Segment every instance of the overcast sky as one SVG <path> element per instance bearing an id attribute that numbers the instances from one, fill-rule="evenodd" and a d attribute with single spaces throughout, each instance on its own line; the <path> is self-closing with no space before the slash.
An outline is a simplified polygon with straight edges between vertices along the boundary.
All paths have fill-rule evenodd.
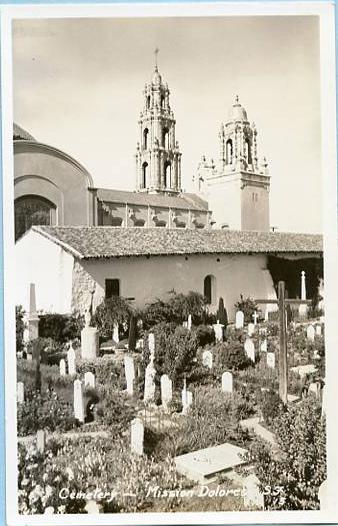
<path id="1" fill-rule="evenodd" d="M 117 19 L 63 19 L 19 20 L 14 22 L 13 55 L 14 120 L 40 141 L 58 147 L 74 157 L 90 171 L 96 186 L 133 190 L 135 186 L 135 150 L 138 139 L 138 117 L 143 104 L 142 91 L 145 83 L 150 80 L 154 66 L 154 48 L 159 47 L 159 69 L 171 92 L 171 105 L 176 118 L 176 134 L 182 153 L 182 184 L 186 190 L 192 191 L 191 179 L 202 155 L 218 159 L 218 132 L 221 122 L 225 121 L 236 94 L 247 111 L 249 120 L 255 122 L 258 132 L 258 155 L 267 157 L 270 166 L 271 184 L 271 223 L 283 231 L 321 232 L 321 195 L 319 73 L 319 27 L 317 18 L 308 16 L 259 17 Z"/>

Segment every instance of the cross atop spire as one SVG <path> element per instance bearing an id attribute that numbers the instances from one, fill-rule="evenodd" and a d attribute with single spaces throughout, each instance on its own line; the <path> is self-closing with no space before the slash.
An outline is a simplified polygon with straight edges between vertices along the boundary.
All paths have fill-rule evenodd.
<path id="1" fill-rule="evenodd" d="M 160 48 L 156 47 L 154 52 L 155 56 L 155 68 L 157 71 L 158 67 L 158 57 L 159 49 Z"/>

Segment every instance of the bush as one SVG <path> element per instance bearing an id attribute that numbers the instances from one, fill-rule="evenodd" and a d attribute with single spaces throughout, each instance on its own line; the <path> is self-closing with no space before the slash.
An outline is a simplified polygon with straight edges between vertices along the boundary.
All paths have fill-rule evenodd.
<path id="1" fill-rule="evenodd" d="M 235 371 L 242 370 L 252 365 L 252 361 L 248 358 L 244 350 L 243 344 L 235 342 L 228 343 L 223 342 L 216 345 L 214 349 L 215 362 L 215 366 L 219 372 L 223 372 L 226 370 Z"/>
<path id="2" fill-rule="evenodd" d="M 191 330 L 194 332 L 197 339 L 198 345 L 199 347 L 203 347 L 207 345 L 213 344 L 215 341 L 215 334 L 213 328 L 209 326 L 205 325 L 199 325 Z"/>
<path id="3" fill-rule="evenodd" d="M 69 341 L 80 338 L 80 333 L 84 326 L 84 317 L 79 314 L 68 315 L 50 313 L 39 316 L 39 336 L 45 338 L 51 338 L 61 345 Z"/>
<path id="4" fill-rule="evenodd" d="M 20 306 L 16 306 L 16 352 L 22 352 L 24 349 L 24 342 L 23 340 L 25 327 L 24 318 L 25 312 L 22 307 L 21 304 Z"/>
<path id="5" fill-rule="evenodd" d="M 145 328 L 149 329 L 161 323 L 172 323 L 181 324 L 188 319 L 189 313 L 192 317 L 192 322 L 194 325 L 198 325 L 202 323 L 207 323 L 211 318 L 207 310 L 206 301 L 202 295 L 196 292 L 190 292 L 186 295 L 172 291 L 170 299 L 167 302 L 159 299 L 147 306 L 142 315 Z"/>
<path id="6" fill-rule="evenodd" d="M 275 420 L 278 415 L 280 415 L 284 408 L 283 403 L 278 394 L 274 391 L 269 390 L 262 393 L 260 405 L 263 418 L 265 422 L 269 425 Z"/>
<path id="7" fill-rule="evenodd" d="M 94 325 L 98 328 L 100 336 L 107 339 L 112 338 L 113 329 L 115 323 L 120 325 L 124 324 L 128 324 L 131 314 L 131 307 L 128 301 L 121 297 L 114 296 L 114 297 L 104 299 L 100 305 L 96 309 L 93 319 Z"/>
<path id="8" fill-rule="evenodd" d="M 273 455 L 271 450 L 262 440 L 256 440 L 250 449 L 248 460 L 255 463 L 255 471 L 263 487 L 269 485 L 273 487 L 279 486 L 283 488 L 283 492 L 276 496 L 269 495 L 265 497 L 265 510 L 314 510 L 319 509 L 318 491 L 321 484 L 326 478 L 326 443 L 325 420 L 321 418 L 321 408 L 310 399 L 306 399 L 298 404 L 287 406 L 286 411 L 277 418 L 275 427 L 276 437 L 280 451 L 277 457 Z"/>
<path id="9" fill-rule="evenodd" d="M 97 387 L 97 391 L 100 401 L 96 407 L 96 417 L 95 422 L 103 426 L 108 426 L 111 434 L 111 436 L 119 436 L 130 427 L 130 423 L 136 416 L 136 409 L 135 402 L 122 393 L 111 385 Z"/>
<path id="10" fill-rule="evenodd" d="M 236 310 L 241 310 L 244 314 L 244 319 L 246 323 L 248 323 L 252 322 L 253 318 L 252 317 L 257 308 L 256 304 L 254 300 L 250 298 L 244 298 L 242 294 L 240 296 L 240 300 L 235 303 L 235 306 Z"/>
<path id="11" fill-rule="evenodd" d="M 36 433 L 40 429 L 51 432 L 55 431 L 62 432 L 68 431 L 76 426 L 72 405 L 58 398 L 56 392 L 49 392 L 39 393 L 35 391 L 31 392 L 26 391 L 25 395 L 26 399 L 24 403 L 18 404 L 17 413 L 17 423 L 18 435 L 23 436 Z"/>
<path id="12" fill-rule="evenodd" d="M 27 346 L 27 352 L 31 353 L 34 361 L 40 359 L 41 363 L 48 364 L 52 365 L 53 364 L 59 363 L 60 359 L 65 356 L 65 354 L 61 345 L 51 338 L 38 337 L 38 338 L 29 342 Z"/>

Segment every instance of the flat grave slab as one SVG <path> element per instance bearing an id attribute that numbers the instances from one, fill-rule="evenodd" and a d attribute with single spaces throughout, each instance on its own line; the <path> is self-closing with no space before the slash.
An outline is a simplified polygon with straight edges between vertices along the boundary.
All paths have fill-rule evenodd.
<path id="1" fill-rule="evenodd" d="M 202 483 L 211 482 L 216 480 L 218 474 L 230 471 L 234 468 L 245 463 L 241 455 L 247 454 L 247 450 L 231 444 L 227 443 L 207 448 L 182 455 L 175 458 L 176 469 L 181 474 L 192 480 Z"/>

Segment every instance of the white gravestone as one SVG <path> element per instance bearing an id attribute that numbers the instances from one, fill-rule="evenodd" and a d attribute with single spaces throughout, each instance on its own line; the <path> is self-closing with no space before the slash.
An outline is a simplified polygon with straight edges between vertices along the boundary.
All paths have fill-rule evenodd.
<path id="1" fill-rule="evenodd" d="M 260 492 L 259 487 L 260 482 L 255 474 L 251 474 L 245 478 L 243 486 L 244 492 L 244 506 L 248 508 L 255 507 L 260 509 L 264 509 L 264 495 Z"/>
<path id="2" fill-rule="evenodd" d="M 42 454 L 43 452 L 44 454 L 45 446 L 45 432 L 42 430 L 38 430 L 37 433 L 36 437 L 36 441 L 37 451 Z"/>
<path id="3" fill-rule="evenodd" d="M 264 319 L 266 323 L 267 322 L 269 321 L 269 310 L 267 305 L 265 311 L 265 315 Z"/>
<path id="4" fill-rule="evenodd" d="M 101 505 L 95 500 L 87 500 L 87 502 L 84 508 L 88 515 L 89 514 L 98 514 L 102 512 L 102 505 Z"/>
<path id="5" fill-rule="evenodd" d="M 217 320 L 217 324 L 214 324 L 213 327 L 215 333 L 215 337 L 217 342 L 222 342 L 223 340 L 223 331 L 224 325 L 219 323 L 219 320 Z"/>
<path id="6" fill-rule="evenodd" d="M 81 380 L 78 379 L 74 381 L 74 417 L 78 420 L 83 423 L 84 421 L 84 404 L 82 388 L 82 384 Z"/>
<path id="7" fill-rule="evenodd" d="M 263 352 L 267 352 L 267 339 L 264 339 L 261 343 L 260 347 L 260 351 Z"/>
<path id="8" fill-rule="evenodd" d="M 302 271 L 301 274 L 301 300 L 306 300 L 306 282 L 305 271 Z M 308 309 L 308 306 L 305 304 L 300 304 L 298 309 L 299 313 L 299 316 L 302 318 L 306 317 Z"/>
<path id="9" fill-rule="evenodd" d="M 60 376 L 65 376 L 66 374 L 66 363 L 64 359 L 61 359 L 59 365 L 60 372 Z"/>
<path id="10" fill-rule="evenodd" d="M 242 329 L 244 326 L 244 313 L 241 311 L 237 311 L 236 313 L 235 324 L 235 328 L 238 329 Z"/>
<path id="11" fill-rule="evenodd" d="M 172 399 L 172 382 L 168 375 L 165 374 L 161 376 L 161 399 L 163 407 L 166 411 L 168 408 L 168 406 Z"/>
<path id="12" fill-rule="evenodd" d="M 315 399 L 320 399 L 321 387 L 319 382 L 311 382 L 308 389 L 308 393 L 313 393 L 313 395 L 317 398 Z"/>
<path id="13" fill-rule="evenodd" d="M 255 362 L 255 347 L 253 341 L 252 342 L 251 338 L 247 338 L 244 344 L 244 349 L 247 356 L 251 361 Z"/>
<path id="14" fill-rule="evenodd" d="M 145 374 L 144 397 L 144 402 L 146 403 L 153 402 L 155 397 L 155 379 L 156 371 L 154 366 L 155 346 L 155 338 L 153 333 L 150 333 L 148 339 L 150 354 L 150 361 L 146 368 Z"/>
<path id="15" fill-rule="evenodd" d="M 189 314 L 187 322 L 187 326 L 188 330 L 191 330 L 192 324 L 192 318 L 191 314 Z"/>
<path id="16" fill-rule="evenodd" d="M 31 353 L 27 353 L 27 361 L 32 361 L 32 354 Z"/>
<path id="17" fill-rule="evenodd" d="M 257 325 L 257 322 L 259 317 L 257 312 L 256 310 L 252 316 L 254 321 L 254 325 Z"/>
<path id="18" fill-rule="evenodd" d="M 28 319 L 28 335 L 29 341 L 31 341 L 38 338 L 39 334 L 39 317 L 37 313 L 36 307 L 36 303 L 35 284 L 30 282 L 30 303 Z"/>
<path id="19" fill-rule="evenodd" d="M 23 403 L 24 401 L 24 383 L 22 382 L 18 382 L 17 385 L 17 402 L 19 403 Z"/>
<path id="20" fill-rule="evenodd" d="M 231 372 L 224 372 L 222 375 L 222 391 L 226 393 L 232 393 L 233 391 L 233 376 Z"/>
<path id="21" fill-rule="evenodd" d="M 255 324 L 253 323 L 249 323 L 248 326 L 248 336 L 250 337 L 254 334 L 255 330 Z"/>
<path id="22" fill-rule="evenodd" d="M 213 362 L 213 356 L 210 350 L 205 350 L 202 355 L 202 362 L 203 366 L 207 367 L 210 369 L 212 368 Z"/>
<path id="23" fill-rule="evenodd" d="M 182 414 L 186 414 L 191 404 L 192 404 L 193 398 L 192 392 L 187 390 L 184 388 L 182 391 L 182 406 L 183 406 L 182 410 Z"/>
<path id="24" fill-rule="evenodd" d="M 274 369 L 275 369 L 275 353 L 271 352 L 267 352 L 266 356 L 267 362 L 266 362 L 268 367 Z"/>
<path id="25" fill-rule="evenodd" d="M 113 333 L 112 338 L 115 343 L 119 343 L 119 324 L 115 322 L 113 328 Z"/>
<path id="26" fill-rule="evenodd" d="M 94 389 L 95 387 L 95 375 L 90 371 L 89 371 L 84 374 L 84 383 L 86 388 L 87 386 Z"/>
<path id="27" fill-rule="evenodd" d="M 75 359 L 76 358 L 75 351 L 71 344 L 71 346 L 67 353 L 68 370 L 68 374 L 70 375 L 74 375 L 76 374 L 76 370 Z"/>
<path id="28" fill-rule="evenodd" d="M 131 396 L 133 396 L 134 390 L 135 370 L 133 357 L 131 356 L 126 355 L 124 358 L 125 375 L 126 379 L 127 389 L 127 393 Z"/>
<path id="29" fill-rule="evenodd" d="M 91 317 L 88 309 L 85 314 L 85 326 L 81 332 L 81 358 L 85 360 L 94 360 L 99 354 L 99 335 L 98 330 L 94 327 L 89 327 Z"/>
<path id="30" fill-rule="evenodd" d="M 316 334 L 316 335 L 321 336 L 322 334 L 322 326 L 318 324 L 317 324 L 315 328 Z"/>
<path id="31" fill-rule="evenodd" d="M 308 340 L 313 342 L 315 338 L 315 329 L 313 325 L 309 325 L 307 328 L 307 338 Z"/>
<path id="32" fill-rule="evenodd" d="M 135 418 L 131 423 L 131 451 L 139 455 L 143 455 L 144 432 L 144 427 L 141 419 L 137 418 Z"/>

